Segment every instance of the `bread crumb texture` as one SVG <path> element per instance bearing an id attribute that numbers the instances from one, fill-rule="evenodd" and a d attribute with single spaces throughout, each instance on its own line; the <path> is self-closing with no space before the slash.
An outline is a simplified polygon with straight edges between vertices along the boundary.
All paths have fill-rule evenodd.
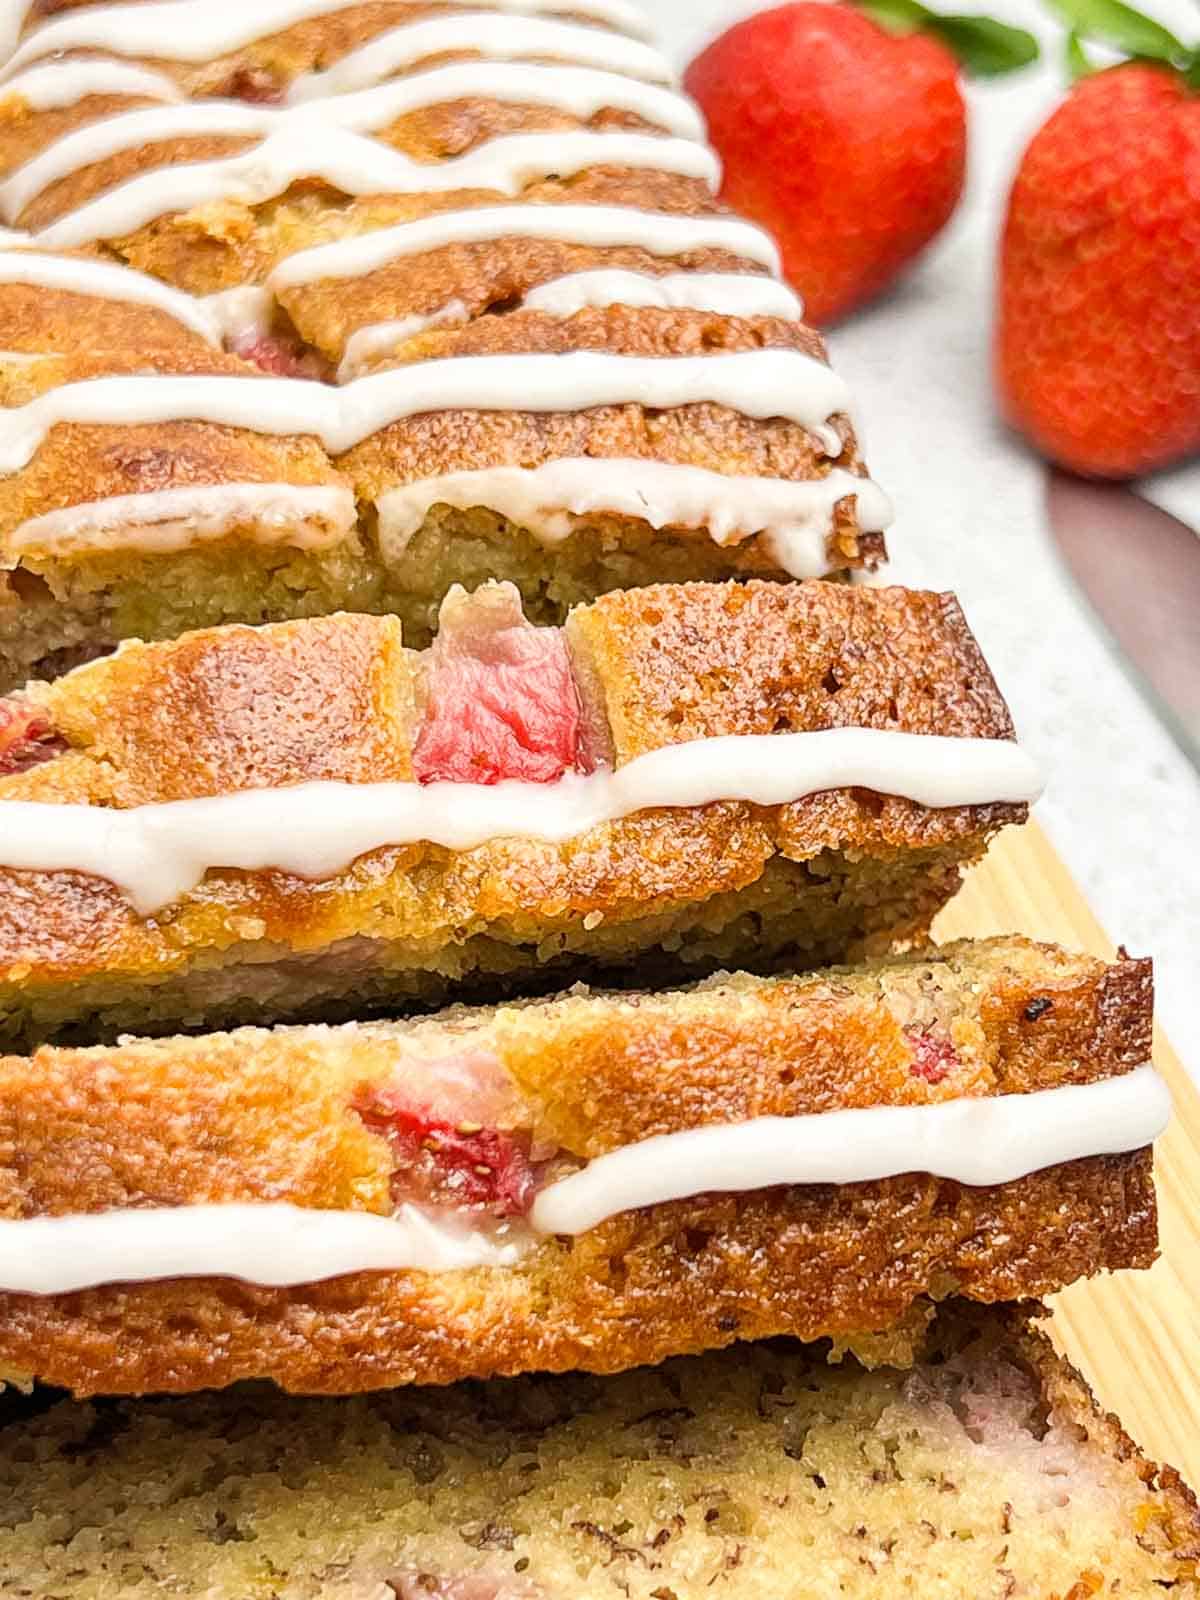
<path id="1" fill-rule="evenodd" d="M 0 1434 L 0 1593 L 12 1600 L 129 1600 L 172 1594 L 227 1600 L 531 1600 L 569 1596 L 688 1600 L 723 1593 L 744 1600 L 822 1600 L 836 1596 L 1007 1597 L 1196 1596 L 1200 1540 L 1195 1501 L 1169 1469 L 1154 1469 L 1092 1401 L 1081 1381 L 1017 1315 L 943 1311 L 920 1364 L 908 1372 L 828 1364 L 827 1347 L 775 1342 L 604 1379 L 521 1379 L 349 1401 L 293 1400 L 262 1386 L 182 1401 L 56 1405 L 29 1417 L 18 1397 Z"/>

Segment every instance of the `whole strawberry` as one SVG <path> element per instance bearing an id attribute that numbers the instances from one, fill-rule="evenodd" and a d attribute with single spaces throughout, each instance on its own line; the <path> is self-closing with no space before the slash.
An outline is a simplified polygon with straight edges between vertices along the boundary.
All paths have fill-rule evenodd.
<path id="1" fill-rule="evenodd" d="M 867 0 L 866 7 L 799 0 L 747 19 L 724 34 L 693 61 L 684 82 L 707 116 L 710 137 L 724 162 L 723 198 L 735 209 L 765 225 L 780 242 L 786 276 L 803 294 L 811 320 L 827 323 L 882 292 L 946 224 L 960 199 L 965 174 L 967 122 L 959 75 L 959 52 L 980 72 L 1004 71 L 1033 59 L 1037 48 L 1029 35 L 980 18 L 938 17 L 912 0 Z M 890 27 L 879 26 L 873 16 L 884 15 Z"/>
<path id="2" fill-rule="evenodd" d="M 1084 475 L 1125 478 L 1153 470 L 1200 449 L 1200 97 L 1173 66 L 1130 62 L 1082 78 L 1028 146 L 1012 190 L 1002 244 L 996 358 L 1001 403 L 1009 419 L 1048 457 Z"/>

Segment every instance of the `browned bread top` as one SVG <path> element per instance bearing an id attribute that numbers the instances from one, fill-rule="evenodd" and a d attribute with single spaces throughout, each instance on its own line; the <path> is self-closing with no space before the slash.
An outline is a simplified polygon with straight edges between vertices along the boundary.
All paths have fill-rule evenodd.
<path id="1" fill-rule="evenodd" d="M 149 352 L 191 353 L 202 360 L 211 350 L 203 336 L 169 313 L 150 304 L 105 297 L 86 288 L 68 289 L 45 283 L 0 282 L 0 350 L 28 353 L 56 353 L 65 356 L 95 352 L 128 352 L 144 363 Z M 92 251 L 53 252 L 65 262 L 95 259 Z M 9 367 L 5 374 L 6 389 L 19 379 L 20 370 Z M 25 250 L 17 247 L 5 254 L 18 265 Z M 5 393 L 5 405 L 20 403 L 14 390 Z M 54 385 L 68 380 L 68 373 L 55 371 Z"/>
<path id="2" fill-rule="evenodd" d="M 55 425 L 22 471 L 0 475 L 0 548 L 10 544 L 8 536 L 31 519 L 67 507 L 84 506 L 113 497 L 222 486 L 291 484 L 341 490 L 349 496 L 350 485 L 332 464 L 318 440 L 302 435 L 280 436 L 186 418 L 132 425 L 69 422 Z M 174 345 L 154 344 L 165 317 L 157 316 L 153 329 L 132 328 L 126 346 L 72 355 L 51 355 L 27 364 L 0 364 L 0 397 L 6 406 L 20 406 L 61 385 L 111 376 L 144 376 L 149 369 L 163 377 L 210 376 L 262 381 L 261 371 L 236 357 L 211 348 L 199 337 L 182 334 Z M 129 307 L 130 323 L 141 322 L 145 308 Z M 27 341 L 45 350 L 41 336 L 29 328 Z M 63 308 L 63 333 L 66 338 L 70 312 Z M 18 286 L 0 285 L 0 306 L 7 292 Z M 16 560 L 24 547 L 19 542 L 11 557 Z M 147 358 L 144 334 L 154 353 Z"/>
<path id="3" fill-rule="evenodd" d="M 375 369 L 445 357 L 590 351 L 634 358 L 702 357 L 716 373 L 722 357 L 768 350 L 794 353 L 800 386 L 825 351 L 783 284 L 754 293 L 775 258 L 766 236 L 725 213 L 696 112 L 673 90 L 670 64 L 636 39 L 638 20 L 594 7 L 494 20 L 502 27 L 495 73 L 476 70 L 496 34 L 463 28 L 461 8 L 418 4 L 344 5 L 246 40 L 208 62 L 157 59 L 159 14 L 148 9 L 145 36 L 73 46 L 55 34 L 80 8 L 30 9 L 21 50 L 62 94 L 0 83 L 0 176 L 13 177 L 6 220 L 32 232 L 34 246 L 121 261 L 197 297 L 250 288 L 258 297 L 208 309 L 228 347 L 269 373 L 346 383 Z M 280 440 L 179 421 L 141 427 L 56 425 L 32 464 L 9 478 L 0 512 L 0 556 L 15 574 L 0 581 L 0 652 L 11 655 L 9 683 L 123 636 L 169 637 L 190 622 L 268 620 L 341 606 L 398 611 L 427 625 L 451 582 L 511 576 L 555 620 L 578 598 L 660 577 L 816 576 L 875 566 L 882 557 L 887 501 L 868 481 L 843 394 L 818 373 L 815 391 L 833 394 L 821 416 L 751 417 L 732 399 L 653 407 L 642 403 L 640 370 L 632 366 L 609 405 L 523 411 L 517 382 L 508 407 L 450 405 L 385 425 L 334 460 L 308 439 L 296 461 Z M 194 347 L 162 314 L 112 303 L 96 285 L 96 314 L 78 341 L 71 324 L 88 320 L 84 290 L 0 284 L 0 328 L 13 327 L 12 351 L 109 356 L 118 372 L 135 356 L 151 374 Z M 500 208 L 478 239 L 430 238 L 368 268 L 292 281 L 287 264 L 310 248 L 482 206 Z M 204 614 L 154 604 L 156 569 L 177 551 L 204 558 L 222 540 L 245 571 Z M 321 74 L 381 34 L 426 21 L 440 28 L 425 54 L 375 57 L 360 95 Z M 572 463 L 548 479 L 462 484 L 422 505 L 420 492 L 388 507 L 386 493 L 473 470 L 552 467 Z M 599 235 L 564 218 L 560 237 L 526 238 L 505 211 L 616 208 Z M 585 291 L 582 307 L 532 308 L 526 298 L 555 279 L 613 269 L 636 280 Z M 603 473 L 578 470 L 603 458 L 649 464 L 634 500 L 603 506 Z M 272 484 L 339 489 L 336 510 L 312 497 L 214 496 L 204 490 Z M 578 536 L 559 565 L 548 560 L 556 518 Z M 265 142 L 283 158 L 252 163 L 249 182 L 237 158 Z M 645 286 L 669 273 L 679 281 L 660 306 Z M 776 480 L 736 498 L 721 478 Z M 97 70 L 96 91 L 72 100 L 80 68 Z M 524 491 L 548 496 L 545 515 L 522 516 Z M 125 95 L 104 74 L 140 66 Z M 311 558 L 292 574 L 276 577 L 290 550 Z M 578 494 L 588 503 L 577 514 L 553 503 Z M 169 522 L 170 549 L 145 531 Z M 43 602 L 66 600 L 58 629 Z M 148 500 L 163 489 L 179 491 L 170 506 Z"/>
<path id="4" fill-rule="evenodd" d="M 703 246 L 663 257 L 638 244 L 599 246 L 575 241 L 518 237 L 498 226 L 494 240 L 445 244 L 396 256 L 351 279 L 319 277 L 310 282 L 273 284 L 273 292 L 306 339 L 332 359 L 341 358 L 350 334 L 361 327 L 405 317 L 434 315 L 457 301 L 471 320 L 494 310 L 511 316 L 531 290 L 558 277 L 599 267 L 653 275 L 682 272 L 761 272 L 763 267 L 728 247 Z M 515 203 L 489 193 L 357 198 L 335 212 L 294 204 L 281 206 L 272 219 L 273 264 L 278 266 L 299 251 L 441 213 L 507 204 L 620 206 L 674 217 L 720 218 L 732 215 L 702 184 L 651 171 L 619 172 L 603 167 L 586 170 L 568 184 L 552 178 L 529 184 Z"/>
<path id="5" fill-rule="evenodd" d="M 895 728 L 908 732 L 1005 739 L 1014 737 L 1008 710 L 954 596 L 921 591 L 808 584 L 786 586 L 752 583 L 743 586 L 693 585 L 681 590 L 663 587 L 611 594 L 571 615 L 567 635 L 595 672 L 618 760 L 667 744 L 724 734 L 761 734 L 847 726 Z"/>

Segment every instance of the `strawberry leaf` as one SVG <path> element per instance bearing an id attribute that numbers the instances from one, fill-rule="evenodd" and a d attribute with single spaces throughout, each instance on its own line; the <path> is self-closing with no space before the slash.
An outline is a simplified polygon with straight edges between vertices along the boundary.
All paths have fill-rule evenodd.
<path id="1" fill-rule="evenodd" d="M 1082 78 L 1091 74 L 1095 69 L 1093 64 L 1087 57 L 1079 33 L 1073 29 L 1066 35 L 1065 56 L 1068 73 L 1071 81 L 1075 82 Z"/>
<path id="2" fill-rule="evenodd" d="M 939 38 L 954 54 L 969 74 L 980 77 L 994 77 L 1026 66 L 1038 57 L 1038 46 L 1035 37 L 1028 32 L 984 16 L 938 14 L 916 0 L 855 0 L 856 6 L 883 27 L 897 33 L 925 32 Z"/>
<path id="3" fill-rule="evenodd" d="M 1191 52 L 1165 27 L 1119 0 L 1050 0 L 1050 4 L 1072 31 L 1084 38 L 1100 41 L 1130 56 L 1169 63 L 1188 61 Z"/>
<path id="4" fill-rule="evenodd" d="M 857 7 L 887 31 L 903 34 L 918 31 L 927 25 L 933 14 L 918 0 L 856 0 Z"/>
<path id="5" fill-rule="evenodd" d="M 931 15 L 924 30 L 934 34 L 950 47 L 970 75 L 977 77 L 995 77 L 1023 68 L 1038 58 L 1037 40 L 1031 33 L 984 16 Z"/>

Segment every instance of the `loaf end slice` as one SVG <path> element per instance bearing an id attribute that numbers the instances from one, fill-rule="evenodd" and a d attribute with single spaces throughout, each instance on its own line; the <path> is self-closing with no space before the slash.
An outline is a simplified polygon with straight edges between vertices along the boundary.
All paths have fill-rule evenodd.
<path id="1" fill-rule="evenodd" d="M 185 1400 L 93 1406 L 63 1403 L 0 1428 L 0 1588 L 15 1600 L 142 1600 L 168 1592 L 231 1600 L 268 1593 L 277 1600 L 426 1600 L 704 1600 L 721 1591 L 745 1600 L 831 1595 L 874 1600 L 882 1593 L 960 1596 L 1197 1596 L 1200 1531 L 1195 1498 L 1176 1473 L 1146 1459 L 1034 1324 L 1016 1312 L 948 1309 L 940 1313 L 912 1370 L 829 1364 L 827 1348 L 780 1341 L 598 1380 L 580 1376 L 516 1380 L 344 1402 L 290 1400 L 265 1387 Z"/>

